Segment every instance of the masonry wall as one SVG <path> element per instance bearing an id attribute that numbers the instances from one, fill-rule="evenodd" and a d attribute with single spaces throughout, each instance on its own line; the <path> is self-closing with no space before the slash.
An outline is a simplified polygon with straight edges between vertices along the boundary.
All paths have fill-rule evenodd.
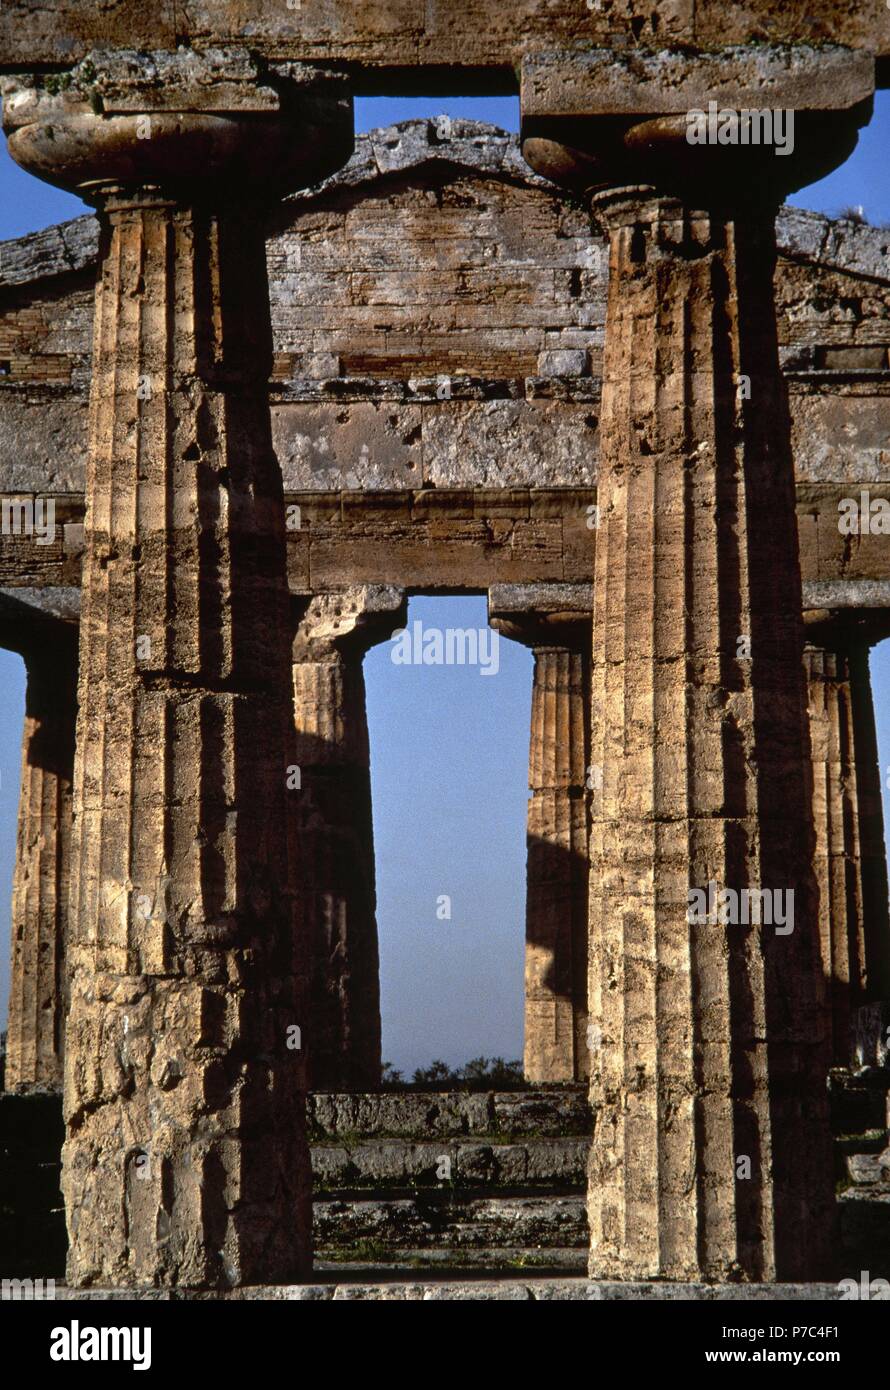
<path id="1" fill-rule="evenodd" d="M 361 138 L 351 165 L 316 191 L 291 198 L 271 226 L 268 246 L 276 356 L 271 394 L 275 442 L 289 493 L 595 487 L 598 449 L 599 393 L 607 271 L 604 245 L 589 233 L 587 214 L 526 169 L 514 139 L 474 122 L 413 122 Z M 806 578 L 819 578 L 822 554 L 843 573 L 865 577 L 885 574 L 880 536 L 844 548 L 836 526 L 838 485 L 861 481 L 890 488 L 890 256 L 887 232 L 785 208 L 779 220 L 780 263 L 777 276 L 780 339 L 790 390 L 805 551 L 815 546 Z M 97 224 L 83 220 L 0 247 L 0 493 L 53 493 L 74 528 L 83 480 L 91 341 L 91 295 Z M 68 549 L 2 546 L 0 579 L 20 583 L 76 583 L 76 531 L 69 532 Z"/>
<path id="2" fill-rule="evenodd" d="M 586 356 L 598 375 L 602 352 L 604 312 L 603 246 L 591 238 L 588 217 L 531 176 L 523 185 L 441 163 L 428 164 L 416 181 L 398 175 L 376 179 L 357 200 L 355 189 L 334 187 L 319 198 L 293 200 L 291 228 L 270 242 L 270 272 L 275 291 L 276 366 L 280 375 L 409 377 L 443 373 L 503 379 L 538 376 L 538 355 L 549 349 L 573 349 Z"/>

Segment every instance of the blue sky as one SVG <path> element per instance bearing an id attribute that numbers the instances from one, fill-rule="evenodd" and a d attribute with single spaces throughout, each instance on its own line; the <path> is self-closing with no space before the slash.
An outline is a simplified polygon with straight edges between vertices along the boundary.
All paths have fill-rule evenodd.
<path id="1" fill-rule="evenodd" d="M 521 1057 L 528 735 L 532 660 L 526 649 L 502 640 L 498 675 L 485 678 L 473 667 L 406 667 L 393 664 L 389 643 L 372 650 L 365 663 L 371 737 L 385 1058 L 407 1071 L 439 1057 L 456 1066 L 479 1054 Z M 9 894 L 14 853 L 24 681 L 21 659 L 0 650 L 0 1019 L 5 1019 L 8 984 Z M 890 93 L 880 93 L 871 125 L 862 133 L 857 151 L 839 171 L 790 200 L 797 205 L 835 214 L 844 207 L 861 206 L 869 221 L 890 223 L 887 151 L 890 146 Z M 15 167 L 0 141 L 0 240 L 19 236 L 83 212 L 80 201 L 28 177 Z M 518 98 L 361 98 L 355 103 L 358 132 L 405 119 L 445 114 L 489 121 L 511 131 L 518 130 Z M 483 627 L 487 621 L 483 597 L 413 600 L 410 615 L 430 627 Z M 890 641 L 872 655 L 882 766 L 890 770 Z M 451 898 L 451 921 L 437 917 L 437 900 Z"/>

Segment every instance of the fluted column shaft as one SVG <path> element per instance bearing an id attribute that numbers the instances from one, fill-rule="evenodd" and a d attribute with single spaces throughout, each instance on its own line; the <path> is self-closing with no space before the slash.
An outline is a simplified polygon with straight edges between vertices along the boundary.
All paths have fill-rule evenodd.
<path id="1" fill-rule="evenodd" d="M 851 1058 L 851 1026 L 853 1010 L 871 1000 L 888 997 L 888 954 L 890 943 L 886 857 L 874 717 L 868 662 L 869 637 L 858 622 L 809 623 L 804 658 L 808 682 L 813 771 L 816 848 L 815 864 L 820 893 L 820 934 L 823 969 L 830 991 L 833 1061 L 837 1066 L 849 1065 Z"/>
<path id="2" fill-rule="evenodd" d="M 12 902 L 12 946 L 5 1084 L 9 1091 L 61 1091 L 66 1000 L 65 963 L 70 860 L 71 802 L 77 699 L 77 628 L 59 623 L 55 638 L 26 654 L 27 681 L 16 858 Z"/>
<path id="3" fill-rule="evenodd" d="M 866 970 L 865 989 L 866 1002 L 890 1000 L 890 904 L 888 900 L 888 876 L 881 774 L 870 669 L 868 643 L 860 641 L 852 647 L 848 655 L 857 791 L 859 846 L 861 868 Z"/>
<path id="4" fill-rule="evenodd" d="M 320 594 L 305 602 L 292 643 L 299 788 L 292 793 L 299 859 L 300 902 L 310 954 L 308 1057 L 310 1084 L 316 1090 L 370 1090 L 379 1087 L 381 1076 L 380 990 L 369 744 L 363 666 L 365 653 L 406 621 L 406 601 L 403 591 L 387 586 L 359 586 L 347 591 Z"/>
<path id="5" fill-rule="evenodd" d="M 332 173 L 354 147 L 351 99 L 341 76 L 296 64 L 273 68 L 240 49 L 92 53 L 51 86 L 33 74 L 6 81 L 3 118 L 11 155 L 27 170 L 87 196 L 103 212 L 93 348 L 70 905 L 71 996 L 65 1047 L 63 1187 L 70 1239 L 68 1278 L 73 1284 L 225 1286 L 294 1280 L 310 1268 L 311 1174 L 303 1120 L 306 947 L 295 914 L 293 840 L 286 778 L 295 758 L 283 483 L 272 445 L 268 398 L 272 343 L 264 232 L 267 210 L 281 195 Z"/>
<path id="6" fill-rule="evenodd" d="M 779 373 L 772 291 L 775 245 L 771 212 L 746 220 L 695 211 L 646 188 L 603 194 L 594 206 L 611 231 L 592 656 L 592 762 L 603 769 L 602 787 L 592 795 L 590 1009 L 603 1040 L 591 1059 L 591 1097 L 597 1116 L 590 1166 L 591 1273 L 599 1277 L 811 1278 L 824 1270 L 830 1246 L 833 1202 L 825 1096 L 826 1046 L 814 888 L 802 652 L 801 593 L 787 412 Z M 772 907 L 785 914 L 793 891 L 793 931 L 779 934 L 736 896 L 736 925 L 692 918 L 710 883 L 718 890 L 768 890 Z M 751 377 L 750 406 L 738 400 L 738 376 Z"/>
<path id="7" fill-rule="evenodd" d="M 293 746 L 282 483 L 272 447 L 266 391 L 271 344 L 262 224 L 255 211 L 184 206 L 147 194 L 108 203 L 97 297 L 86 515 L 71 921 L 73 975 L 66 1061 L 63 1183 L 71 1238 L 69 1277 L 74 1282 L 217 1285 L 298 1278 L 308 1264 L 309 1176 L 303 1124 L 300 1051 L 288 1048 L 288 1028 L 304 1024 L 300 975 L 306 955 L 293 929 L 286 776 Z"/>
<path id="8" fill-rule="evenodd" d="M 587 1026 L 588 767 L 589 723 L 589 666 L 586 652 L 567 646 L 535 646 L 530 740 L 526 925 L 524 1072 L 530 1082 L 555 1082 L 585 1079 L 588 1075 Z"/>

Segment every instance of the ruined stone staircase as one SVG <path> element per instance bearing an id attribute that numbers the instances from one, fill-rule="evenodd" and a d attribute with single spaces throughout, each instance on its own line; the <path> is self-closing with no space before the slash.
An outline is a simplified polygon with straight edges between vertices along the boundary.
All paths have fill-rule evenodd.
<path id="1" fill-rule="evenodd" d="M 592 1125 L 584 1088 L 567 1086 L 506 1092 L 397 1092 L 368 1095 L 313 1094 L 309 1111 L 315 1190 L 314 1218 L 317 1268 L 380 1267 L 409 1270 L 424 1268 L 491 1271 L 583 1272 L 586 1266 L 587 1226 L 585 1209 L 586 1161 Z"/>
<path id="2" fill-rule="evenodd" d="M 585 1271 L 588 1239 L 585 1202 L 587 1152 L 593 1125 L 584 1088 L 566 1086 L 480 1094 L 395 1092 L 371 1095 L 313 1094 L 309 1109 L 315 1190 L 316 1268 L 466 1271 L 509 1273 L 521 1268 L 554 1275 Z M 855 1073 L 839 1069 L 831 1073 L 829 1094 L 835 1146 L 839 1224 L 838 1277 L 868 1272 L 890 1279 L 890 1070 L 874 1066 Z"/>

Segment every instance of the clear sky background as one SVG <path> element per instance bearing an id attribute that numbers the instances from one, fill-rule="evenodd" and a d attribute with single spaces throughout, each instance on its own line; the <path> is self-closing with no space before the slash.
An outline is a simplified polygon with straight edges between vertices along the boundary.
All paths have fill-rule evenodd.
<path id="1" fill-rule="evenodd" d="M 472 667 L 407 667 L 393 664 L 389 643 L 372 650 L 365 662 L 372 759 L 385 1058 L 407 1072 L 438 1057 L 456 1066 L 479 1054 L 521 1057 L 525 886 L 525 827 L 532 658 L 523 647 L 501 640 L 499 674 L 485 677 Z M 890 93 L 880 93 L 872 121 L 850 161 L 830 177 L 793 197 L 792 203 L 831 214 L 858 205 L 872 224 L 890 224 Z M 14 853 L 25 673 L 20 658 L 0 650 L 0 1020 L 5 1020 L 8 988 L 9 899 Z M 80 201 L 25 175 L 11 162 L 0 140 L 0 241 L 79 215 L 85 210 Z M 357 132 L 420 116 L 466 116 L 518 131 L 518 98 L 363 98 L 356 101 Z M 413 599 L 409 617 L 429 627 L 485 627 L 484 598 Z M 882 767 L 890 771 L 890 641 L 874 651 L 872 661 Z M 451 921 L 437 918 L 437 901 L 446 894 L 451 900 Z M 885 774 L 885 817 L 890 818 Z"/>

